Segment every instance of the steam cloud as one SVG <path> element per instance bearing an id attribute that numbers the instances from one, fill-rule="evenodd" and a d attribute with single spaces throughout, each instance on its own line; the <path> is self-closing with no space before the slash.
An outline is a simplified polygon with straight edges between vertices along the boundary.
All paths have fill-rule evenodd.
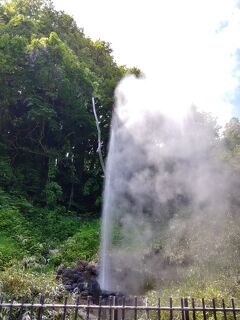
<path id="1" fill-rule="evenodd" d="M 149 110 L 146 105 L 138 105 L 142 95 L 146 94 L 140 90 L 144 80 L 136 80 L 132 78 L 127 78 L 121 83 L 116 92 L 117 100 L 112 129 L 112 134 L 108 157 L 105 193 L 104 222 L 104 233 L 105 245 L 102 252 L 105 264 L 102 273 L 101 285 L 107 289 L 138 293 L 150 278 L 156 278 L 165 280 L 169 278 L 173 279 L 178 277 L 179 269 L 199 264 L 213 268 L 221 266 L 226 266 L 233 252 L 229 250 L 230 241 L 229 234 L 226 229 L 229 224 L 229 211 L 230 173 L 224 161 L 224 153 L 222 141 L 217 135 L 218 129 L 218 123 L 208 113 L 199 113 L 195 107 L 189 107 L 178 120 L 173 118 L 163 109 L 159 111 L 155 109 Z M 138 89 L 137 101 L 134 101 L 134 95 L 127 96 L 125 86 Z M 137 106 L 137 110 L 132 110 L 131 106 Z"/>
<path id="2" fill-rule="evenodd" d="M 210 94 L 211 88 L 205 86 L 205 91 L 194 82 L 198 77 L 199 71 L 195 76 L 190 87 L 190 80 L 181 83 L 179 73 L 176 79 L 166 79 L 166 83 L 160 79 L 160 90 L 154 76 L 154 83 L 145 79 L 126 78 L 120 83 L 116 91 L 116 104 L 113 117 L 111 137 L 109 148 L 104 196 L 103 219 L 102 260 L 100 280 L 103 289 L 118 290 L 130 293 L 139 293 L 150 279 L 165 280 L 179 278 L 183 269 L 201 265 L 209 269 L 225 268 L 234 263 L 236 252 L 234 245 L 235 227 L 233 223 L 230 198 L 233 180 L 232 174 L 224 158 L 224 146 L 222 140 L 218 135 L 219 123 L 226 121 L 230 114 L 230 104 L 224 100 L 227 88 L 219 86 L 217 90 L 213 86 Z M 206 110 L 215 112 L 218 104 L 221 110 L 218 121 Z M 207 71 L 213 76 L 216 64 L 212 70 Z M 209 75 L 201 72 L 202 80 Z M 191 104 L 195 101 L 198 109 Z"/>

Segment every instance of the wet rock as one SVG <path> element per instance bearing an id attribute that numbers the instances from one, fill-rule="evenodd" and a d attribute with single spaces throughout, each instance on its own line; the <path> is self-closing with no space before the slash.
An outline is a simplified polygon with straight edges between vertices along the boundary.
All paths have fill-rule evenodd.
<path id="1" fill-rule="evenodd" d="M 98 303 L 101 295 L 102 301 L 104 303 L 108 301 L 109 297 L 113 296 L 118 297 L 124 297 L 123 293 L 104 290 L 101 290 L 100 286 L 97 280 L 98 274 L 98 269 L 94 264 L 90 264 L 85 261 L 79 260 L 74 268 L 64 268 L 58 267 L 56 274 L 56 280 L 61 281 L 65 289 L 69 292 L 73 292 L 81 295 L 82 298 L 86 298 L 91 295 L 93 303 Z"/>
<path id="2" fill-rule="evenodd" d="M 56 280 L 61 280 L 63 285 L 67 291 L 76 293 L 80 294 L 84 297 L 91 296 L 93 301 L 97 301 L 101 295 L 101 291 L 100 286 L 97 280 L 97 276 L 98 274 L 97 269 L 95 265 L 89 264 L 85 261 L 78 261 L 75 268 L 64 268 L 58 267 L 56 275 Z"/>

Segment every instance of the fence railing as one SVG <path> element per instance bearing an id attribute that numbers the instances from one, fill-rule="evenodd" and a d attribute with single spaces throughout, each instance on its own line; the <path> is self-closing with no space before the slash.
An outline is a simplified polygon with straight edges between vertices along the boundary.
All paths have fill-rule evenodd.
<path id="1" fill-rule="evenodd" d="M 48 320 L 52 319 L 59 320 L 76 320 L 78 319 L 93 320 L 175 320 L 240 320 L 240 308 L 235 306 L 235 300 L 232 299 L 226 303 L 224 299 L 217 299 L 205 300 L 204 298 L 200 300 L 185 298 L 180 299 L 178 305 L 173 305 L 173 299 L 170 297 L 168 304 L 161 305 L 160 297 L 155 304 L 150 305 L 147 299 L 134 297 L 133 298 L 117 297 L 110 297 L 107 299 L 100 299 L 98 304 L 93 304 L 91 297 L 83 301 L 79 295 L 69 302 L 67 297 L 60 303 L 52 303 L 46 302 L 43 295 L 36 301 L 33 297 L 31 302 L 25 302 L 24 297 L 21 302 L 15 301 L 14 297 L 8 300 L 1 296 L 0 299 L 0 320 L 10 319 L 11 320 Z"/>

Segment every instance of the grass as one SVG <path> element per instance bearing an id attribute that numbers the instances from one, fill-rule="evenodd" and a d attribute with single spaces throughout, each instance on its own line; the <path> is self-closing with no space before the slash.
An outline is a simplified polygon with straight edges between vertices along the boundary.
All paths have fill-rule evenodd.
<path id="1" fill-rule="evenodd" d="M 197 269 L 186 272 L 186 276 L 179 281 L 171 282 L 165 285 L 164 284 L 157 290 L 148 291 L 147 295 L 151 304 L 156 304 L 159 297 L 161 298 L 163 304 L 168 305 L 169 303 L 169 297 L 172 297 L 174 304 L 179 305 L 182 297 L 194 298 L 198 304 L 201 304 L 202 298 L 205 298 L 206 303 L 211 304 L 214 297 L 220 304 L 223 298 L 229 301 L 233 297 L 240 300 L 240 285 L 234 273 L 221 273 L 209 274 L 206 269 L 204 276 L 202 270 Z"/>

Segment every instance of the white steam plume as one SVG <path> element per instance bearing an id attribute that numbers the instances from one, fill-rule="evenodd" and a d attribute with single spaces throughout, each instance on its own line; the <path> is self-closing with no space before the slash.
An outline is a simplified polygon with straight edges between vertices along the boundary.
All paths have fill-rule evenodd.
<path id="1" fill-rule="evenodd" d="M 122 81 L 116 91 L 116 104 L 113 120 L 107 167 L 104 197 L 101 284 L 103 288 L 114 290 L 118 289 L 129 292 L 138 292 L 148 278 L 154 274 L 161 278 L 173 277 L 179 270 L 179 265 L 183 267 L 203 263 L 207 266 L 227 265 L 233 252 L 228 248 L 229 242 L 224 233 L 230 208 L 228 195 L 231 187 L 229 170 L 222 159 L 223 147 L 221 140 L 217 135 L 219 124 L 223 124 L 231 117 L 232 107 L 230 99 L 237 85 L 235 72 L 237 45 L 236 38 L 239 34 L 240 29 L 238 9 L 230 2 L 185 1 L 172 9 L 173 1 L 165 7 L 167 17 L 162 24 L 166 27 L 169 44 L 149 57 L 155 63 L 148 66 L 146 79 L 137 80 L 133 77 L 128 77 Z M 161 42 L 162 30 L 157 41 Z M 184 15 L 180 14 L 185 10 L 189 12 Z"/>

